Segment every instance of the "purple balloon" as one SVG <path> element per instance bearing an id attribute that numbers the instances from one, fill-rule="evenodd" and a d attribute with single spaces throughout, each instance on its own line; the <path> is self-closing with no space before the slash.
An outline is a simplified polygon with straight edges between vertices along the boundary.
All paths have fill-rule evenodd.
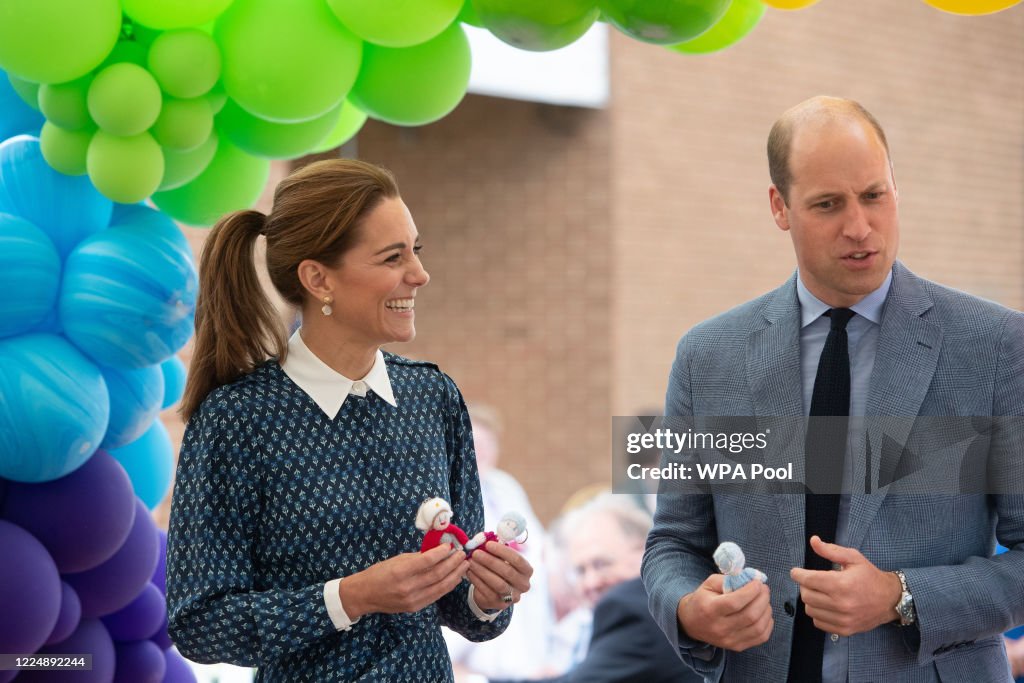
<path id="1" fill-rule="evenodd" d="M 164 595 L 150 582 L 135 599 L 124 608 L 101 618 L 113 640 L 118 641 L 132 641 L 148 639 L 155 635 L 166 617 L 166 607 Z"/>
<path id="2" fill-rule="evenodd" d="M 116 659 L 116 665 L 113 683 L 161 683 L 164 677 L 166 669 L 166 662 L 162 651 L 154 644 L 148 640 L 115 643 Z"/>
<path id="3" fill-rule="evenodd" d="M 61 588 L 57 568 L 43 545 L 27 531 L 12 523 L 0 519 L 0 620 L 0 653 L 32 653 L 44 643 L 56 624 L 60 610 Z"/>
<path id="4" fill-rule="evenodd" d="M 149 639 L 153 642 L 162 650 L 166 650 L 174 645 L 168 633 L 168 619 L 166 613 L 163 622 L 155 634 Z"/>
<path id="5" fill-rule="evenodd" d="M 128 605 L 142 590 L 149 580 L 157 563 L 158 549 L 158 539 L 154 522 L 142 502 L 137 500 L 133 526 L 121 548 L 106 562 L 88 571 L 64 575 L 64 579 L 76 590 L 81 601 L 83 617 L 97 617 L 110 614 Z"/>
<path id="6" fill-rule="evenodd" d="M 37 484 L 9 482 L 6 499 L 0 507 L 0 516 L 21 526 L 37 537 L 49 551 L 61 573 L 81 572 L 98 566 L 110 558 L 125 541 L 134 521 L 136 505 L 129 478 L 123 467 L 110 455 L 101 450 L 93 454 L 86 463 L 72 473 L 55 480 Z"/>
<path id="7" fill-rule="evenodd" d="M 180 654 L 177 650 L 172 648 L 165 651 L 164 655 L 166 662 L 166 672 L 162 683 L 196 683 L 196 677 L 188 663 Z"/>
<path id="8" fill-rule="evenodd" d="M 67 583 L 61 581 L 61 604 L 57 622 L 45 644 L 50 645 L 64 640 L 70 636 L 78 626 L 81 620 L 81 604 L 77 594 Z"/>
<path id="9" fill-rule="evenodd" d="M 114 644 L 100 621 L 95 619 L 85 619 L 68 639 L 52 645 L 47 645 L 37 653 L 41 655 L 52 654 L 68 655 L 73 654 L 92 654 L 92 670 L 28 670 L 20 672 L 16 683 L 30 682 L 35 683 L 109 683 L 114 679 L 115 661 Z"/>
<path id="10" fill-rule="evenodd" d="M 167 533 L 161 529 L 158 529 L 159 543 L 159 553 L 157 566 L 152 577 L 151 582 L 159 589 L 162 594 L 166 594 L 166 567 L 167 545 Z"/>

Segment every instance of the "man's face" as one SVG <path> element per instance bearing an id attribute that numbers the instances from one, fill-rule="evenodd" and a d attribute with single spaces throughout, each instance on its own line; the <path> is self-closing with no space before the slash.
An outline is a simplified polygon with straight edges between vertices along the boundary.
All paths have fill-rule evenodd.
<path id="1" fill-rule="evenodd" d="M 639 576 L 644 547 L 643 539 L 630 539 L 623 531 L 617 519 L 609 512 L 596 513 L 573 530 L 568 547 L 568 556 L 576 577 L 577 586 L 585 602 L 592 608 L 609 589 L 622 582 Z"/>
<path id="2" fill-rule="evenodd" d="M 769 192 L 773 216 L 780 229 L 790 232 L 803 282 L 816 297 L 833 307 L 850 307 L 883 284 L 895 260 L 899 241 L 899 226 L 896 189 L 886 150 L 870 126 L 856 118 L 804 123 L 794 134 L 791 145 L 789 163 L 792 180 L 787 203 L 773 184 Z"/>

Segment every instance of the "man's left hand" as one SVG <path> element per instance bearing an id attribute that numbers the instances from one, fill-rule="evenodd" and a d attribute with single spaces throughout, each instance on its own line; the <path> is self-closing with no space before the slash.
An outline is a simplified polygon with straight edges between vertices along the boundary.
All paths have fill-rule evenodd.
<path id="1" fill-rule="evenodd" d="M 825 542 L 815 535 L 810 540 L 811 549 L 821 557 L 841 567 L 841 571 L 817 571 L 797 567 L 791 570 L 791 578 L 799 585 L 806 612 L 817 628 L 827 633 L 848 636 L 867 631 L 898 618 L 894 608 L 902 593 L 900 581 L 895 574 L 878 569 L 856 549 Z"/>

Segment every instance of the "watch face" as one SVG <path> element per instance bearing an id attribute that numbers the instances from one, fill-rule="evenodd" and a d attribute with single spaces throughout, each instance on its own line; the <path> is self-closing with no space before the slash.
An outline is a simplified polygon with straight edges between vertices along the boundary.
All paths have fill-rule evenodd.
<path id="1" fill-rule="evenodd" d="M 908 593 L 903 593 L 900 602 L 898 603 L 897 610 L 903 624 L 908 624 L 913 622 L 914 618 L 913 601 L 912 596 Z"/>

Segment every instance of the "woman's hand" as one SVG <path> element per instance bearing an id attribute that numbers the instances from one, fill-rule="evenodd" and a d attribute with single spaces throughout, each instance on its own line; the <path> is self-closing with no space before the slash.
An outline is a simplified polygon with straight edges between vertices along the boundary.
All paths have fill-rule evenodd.
<path id="1" fill-rule="evenodd" d="M 339 586 L 339 592 L 345 612 L 353 620 L 369 613 L 392 613 L 415 612 L 435 602 L 455 588 L 467 572 L 469 564 L 463 552 L 453 552 L 450 545 L 443 544 L 423 553 L 403 553 L 371 566 L 367 569 L 342 579 Z"/>
<path id="2" fill-rule="evenodd" d="M 483 552 L 475 552 L 469 560 L 468 576 L 474 587 L 474 600 L 480 608 L 493 611 L 503 609 L 519 601 L 522 595 L 529 590 L 533 568 L 521 554 L 501 543 L 490 541 L 482 547 Z"/>

